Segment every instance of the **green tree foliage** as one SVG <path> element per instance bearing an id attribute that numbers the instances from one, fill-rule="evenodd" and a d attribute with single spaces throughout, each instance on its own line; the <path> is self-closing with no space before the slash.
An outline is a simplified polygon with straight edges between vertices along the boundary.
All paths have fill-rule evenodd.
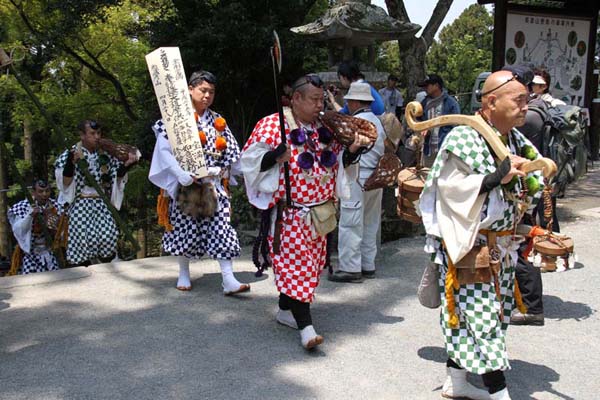
<path id="1" fill-rule="evenodd" d="M 290 80 L 305 72 L 325 69 L 327 65 L 326 51 L 292 34 L 289 28 L 304 23 L 309 12 L 319 13 L 328 5 L 326 1 L 289 0 L 285 1 L 262 0 L 222 1 L 172 0 L 176 10 L 172 18 L 161 21 L 153 27 L 154 34 L 152 42 L 153 46 L 178 45 L 181 50 L 186 72 L 202 69 L 215 73 L 218 79 L 217 92 L 214 108 L 226 116 L 241 142 L 246 139 L 257 120 L 262 116 L 276 111 L 271 62 L 269 51 L 272 41 L 272 31 L 277 30 L 282 44 L 284 80 Z M 321 54 L 320 59 L 315 58 L 314 54 Z"/>
<path id="2" fill-rule="evenodd" d="M 427 71 L 437 73 L 443 77 L 449 90 L 458 93 L 470 92 L 474 82 L 479 73 L 491 70 L 492 48 L 493 17 L 484 6 L 474 4 L 469 7 L 451 24 L 443 28 L 440 33 L 439 38 L 431 47 L 427 55 Z"/>
<path id="3" fill-rule="evenodd" d="M 180 47 L 188 74 L 197 69 L 211 70 L 219 77 L 215 109 L 224 115 L 242 145 L 259 117 L 276 111 L 269 49 L 274 28 L 279 34 L 283 46 L 284 80 L 290 80 L 301 74 L 325 69 L 327 64 L 326 50 L 294 36 L 288 29 L 313 19 L 327 8 L 328 0 L 243 0 L 239 1 L 127 0 L 0 0 L 0 47 L 13 55 L 14 69 L 37 97 L 50 116 L 51 123 L 43 117 L 11 72 L 0 74 L 0 122 L 13 159 L 28 180 L 35 176 L 54 176 L 51 167 L 56 156 L 78 140 L 77 122 L 90 117 L 101 122 L 105 134 L 120 143 L 135 144 L 142 152 L 144 160 L 130 172 L 122 213 L 135 230 L 155 220 L 154 207 L 158 190 L 146 180 L 154 142 L 151 125 L 160 115 L 144 58 L 145 54 L 160 46 Z M 23 124 L 26 119 L 35 130 L 33 166 L 23 161 Z M 237 201 L 240 215 L 251 215 L 247 201 Z M 52 125 L 59 127 L 52 137 Z M 9 185 L 15 185 L 9 176 Z"/>

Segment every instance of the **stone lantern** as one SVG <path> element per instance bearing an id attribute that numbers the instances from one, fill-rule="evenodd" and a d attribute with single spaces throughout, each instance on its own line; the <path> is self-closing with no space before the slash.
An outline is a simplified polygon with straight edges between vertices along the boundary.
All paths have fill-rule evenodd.
<path id="1" fill-rule="evenodd" d="M 329 72 L 318 73 L 325 82 L 332 82 L 337 81 L 336 69 L 339 63 L 346 60 L 354 60 L 360 64 L 362 72 L 370 82 L 386 82 L 387 72 L 377 73 L 375 69 L 375 42 L 380 42 L 394 40 L 405 40 L 413 37 L 421 29 L 420 25 L 408 22 L 402 22 L 389 16 L 383 8 L 371 4 L 370 0 L 338 0 L 324 14 L 316 20 L 308 24 L 291 28 L 291 31 L 313 41 L 326 43 L 328 50 L 328 60 Z M 363 55 L 366 48 L 366 57 Z"/>

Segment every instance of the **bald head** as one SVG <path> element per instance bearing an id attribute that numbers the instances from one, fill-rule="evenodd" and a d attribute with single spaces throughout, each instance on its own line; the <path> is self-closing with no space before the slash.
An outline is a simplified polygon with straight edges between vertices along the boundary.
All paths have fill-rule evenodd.
<path id="1" fill-rule="evenodd" d="M 528 88 L 522 83 L 518 81 L 511 71 L 497 71 L 490 75 L 484 83 L 482 93 L 482 113 L 501 133 L 505 134 L 513 128 L 524 124 L 527 110 L 528 93 Z"/>

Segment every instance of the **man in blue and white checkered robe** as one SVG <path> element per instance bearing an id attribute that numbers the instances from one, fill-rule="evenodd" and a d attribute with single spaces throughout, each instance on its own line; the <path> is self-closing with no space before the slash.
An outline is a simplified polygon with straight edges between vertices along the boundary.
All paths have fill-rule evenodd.
<path id="1" fill-rule="evenodd" d="M 42 229 L 36 220 L 38 214 L 46 215 L 49 218 L 44 217 L 48 226 L 51 218 L 56 223 L 60 214 L 60 208 L 56 200 L 50 198 L 50 189 L 46 181 L 38 180 L 34 184 L 32 190 L 33 205 L 26 199 L 14 204 L 8 211 L 8 218 L 12 228 L 14 235 L 23 254 L 21 264 L 18 270 L 18 274 L 26 274 L 56 270 L 59 268 L 57 260 L 48 245 Z"/>
<path id="2" fill-rule="evenodd" d="M 87 184 L 84 174 L 76 163 L 78 159 L 83 158 L 88 162 L 90 174 L 103 190 L 115 208 L 120 209 L 123 199 L 125 185 L 127 181 L 127 171 L 130 165 L 137 161 L 133 156 L 124 164 L 97 146 L 101 136 L 100 125 L 94 120 L 84 120 L 78 126 L 81 141 L 71 148 L 64 151 L 57 159 L 55 163 L 55 173 L 57 185 L 60 192 L 58 200 L 60 204 L 69 204 L 68 213 L 69 219 L 67 253 L 67 262 L 72 265 L 88 265 L 98 262 L 110 262 L 116 254 L 118 230 L 112 215 L 95 188 Z"/>
<path id="3" fill-rule="evenodd" d="M 176 160 L 170 145 L 165 127 L 162 119 L 156 122 L 153 128 L 156 140 L 149 177 L 150 181 L 162 189 L 170 198 L 168 214 L 169 221 L 173 229 L 165 231 L 163 238 L 163 248 L 167 253 L 177 256 L 180 270 L 176 288 L 185 292 L 192 289 L 189 268 L 189 259 L 199 259 L 205 254 L 218 261 L 221 269 L 223 282 L 223 291 L 226 295 L 248 291 L 251 285 L 240 283 L 233 274 L 232 259 L 239 257 L 241 251 L 237 234 L 230 222 L 231 205 L 228 189 L 223 183 L 232 177 L 232 170 L 240 157 L 240 150 L 237 141 L 227 125 L 220 133 L 215 126 L 215 121 L 221 116 L 209 108 L 214 99 L 216 78 L 211 72 L 199 71 L 192 74 L 189 81 L 189 90 L 194 108 L 198 130 L 206 136 L 203 146 L 206 165 L 209 175 L 200 180 L 192 177 L 189 171 L 183 170 Z M 181 187 L 200 184 L 201 183 L 213 183 L 216 192 L 217 204 L 215 215 L 208 217 L 194 217 L 183 212 L 177 200 Z M 224 149 L 217 146 L 217 137 L 225 140 L 226 145 Z"/>

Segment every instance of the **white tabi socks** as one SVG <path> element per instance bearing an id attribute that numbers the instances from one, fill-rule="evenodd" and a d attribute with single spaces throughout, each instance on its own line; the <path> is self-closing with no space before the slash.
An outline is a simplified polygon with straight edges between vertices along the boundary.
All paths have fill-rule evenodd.
<path id="1" fill-rule="evenodd" d="M 276 318 L 277 322 L 281 324 L 289 327 L 294 329 L 298 329 L 298 326 L 296 321 L 291 311 L 292 310 L 285 310 L 279 309 L 277 313 Z"/>
<path id="2" fill-rule="evenodd" d="M 220 259 L 218 261 L 220 265 L 222 276 L 223 284 L 222 282 L 223 290 L 225 295 L 244 292 L 250 289 L 250 285 L 241 283 L 234 277 L 233 270 L 232 260 Z"/>
<path id="3" fill-rule="evenodd" d="M 498 392 L 491 394 L 490 397 L 493 400 L 511 400 L 507 388 L 504 388 L 504 389 Z"/>
<path id="4" fill-rule="evenodd" d="M 185 291 L 191 290 L 191 286 L 189 266 L 190 261 L 187 257 L 183 256 L 178 256 L 179 270 L 179 277 L 177 283 L 177 289 Z"/>
<path id="5" fill-rule="evenodd" d="M 442 389 L 442 397 L 453 399 L 456 398 L 466 398 L 474 400 L 490 400 L 491 398 L 488 392 L 485 390 L 480 389 L 470 384 L 466 378 L 467 371 L 463 369 L 459 369 L 447 367 L 447 378 Z"/>
<path id="6" fill-rule="evenodd" d="M 313 326 L 314 325 L 308 325 L 300 331 L 301 343 L 304 348 L 308 350 L 313 348 L 323 343 L 324 339 L 323 337 L 317 334 Z"/>

